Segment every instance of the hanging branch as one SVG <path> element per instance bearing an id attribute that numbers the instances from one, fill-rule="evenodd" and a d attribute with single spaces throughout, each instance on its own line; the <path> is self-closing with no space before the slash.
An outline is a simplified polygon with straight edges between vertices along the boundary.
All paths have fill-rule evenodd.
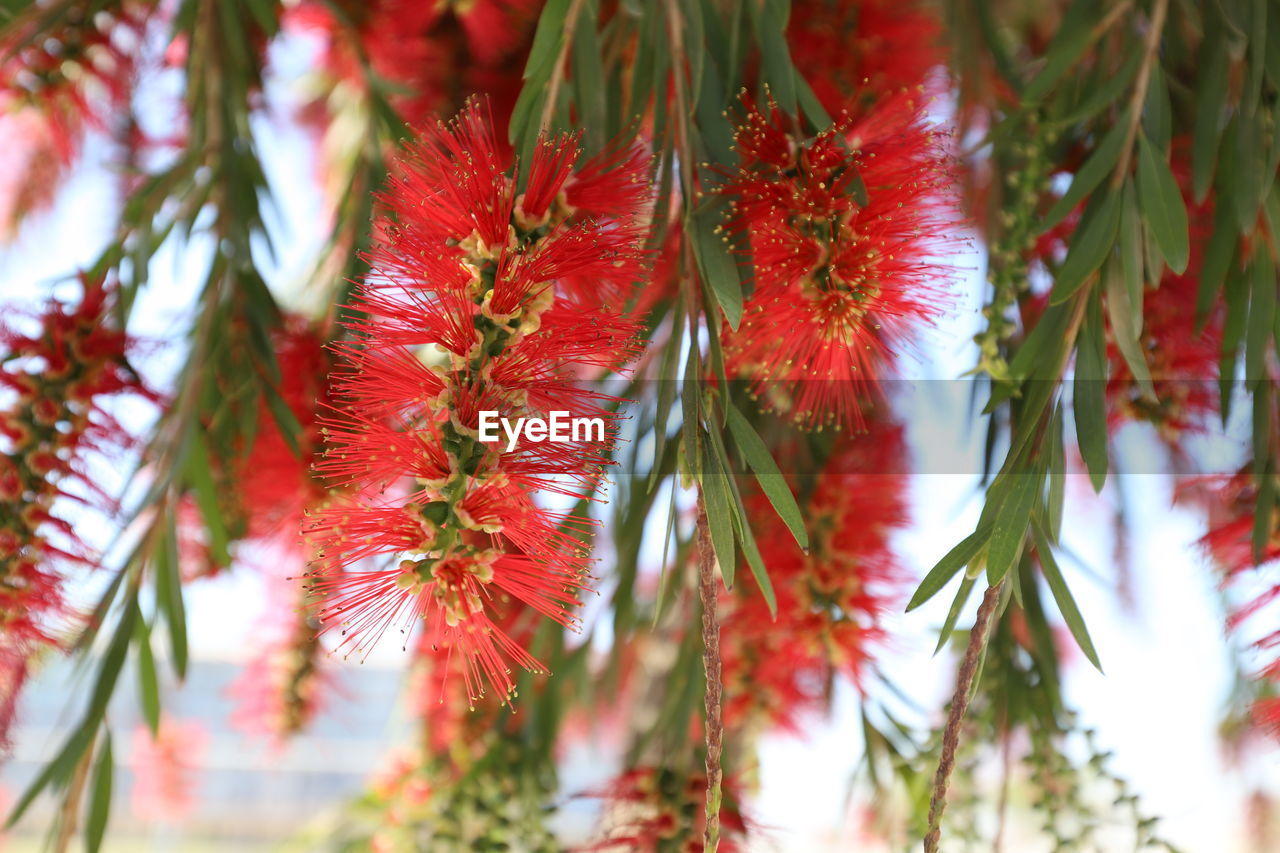
<path id="1" fill-rule="evenodd" d="M 948 787 L 954 764 L 965 714 L 974 688 L 974 681 L 988 638 L 991 620 L 998 604 L 1004 580 L 987 589 L 977 613 L 957 676 L 956 685 L 942 739 L 941 753 L 930 798 L 928 818 L 928 830 L 923 840 L 925 853 L 936 853 L 941 837 L 941 821 L 946 808 Z"/>
<path id="2" fill-rule="evenodd" d="M 702 609 L 703 662 L 706 679 L 705 693 L 706 727 L 706 758 L 707 791 L 705 808 L 704 850 L 713 853 L 718 849 L 720 833 L 720 815 L 722 796 L 722 778 L 721 755 L 723 743 L 723 715 L 722 696 L 723 690 L 720 651 L 720 629 L 717 613 L 717 578 L 715 573 L 716 561 L 704 504 L 700 495 L 697 506 L 698 572 L 699 593 Z"/>

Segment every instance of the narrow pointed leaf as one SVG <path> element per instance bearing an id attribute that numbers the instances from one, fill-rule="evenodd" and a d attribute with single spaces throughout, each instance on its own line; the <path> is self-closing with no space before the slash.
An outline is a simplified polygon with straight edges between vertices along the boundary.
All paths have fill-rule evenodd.
<path id="1" fill-rule="evenodd" d="M 1047 537 L 1037 523 L 1034 530 L 1036 547 L 1042 572 L 1057 604 L 1063 618 L 1081 650 L 1089 661 L 1101 672 L 1102 668 L 1096 651 L 1082 616 L 1057 563 L 1052 553 Z"/>
<path id="2" fill-rule="evenodd" d="M 105 731 L 102 745 L 93 772 L 90 797 L 85 826 L 85 845 L 88 853 L 97 853 L 103 840 L 110 811 L 114 770 L 111 733 Z"/>
<path id="3" fill-rule="evenodd" d="M 986 528 L 980 528 L 955 546 L 927 573 L 906 607 L 907 612 L 914 610 L 930 599 L 939 591 L 975 557 L 989 540 L 990 530 Z"/>
<path id="4" fill-rule="evenodd" d="M 762 490 L 801 548 L 808 548 L 808 536 L 800 509 L 790 488 L 768 449 L 747 420 L 731 402 L 727 402 L 728 424 L 735 443 L 754 474 Z"/>
<path id="5" fill-rule="evenodd" d="M 1139 133 L 1139 154 L 1137 180 L 1139 203 L 1145 221 L 1150 229 L 1165 261 L 1174 272 L 1180 274 L 1186 270 L 1189 258 L 1189 241 L 1187 213 L 1181 192 L 1163 154 L 1159 153 L 1143 133 Z"/>

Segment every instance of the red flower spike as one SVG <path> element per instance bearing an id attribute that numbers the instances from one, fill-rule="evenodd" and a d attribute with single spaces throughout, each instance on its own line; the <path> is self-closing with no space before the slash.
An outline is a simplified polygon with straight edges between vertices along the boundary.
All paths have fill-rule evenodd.
<path id="1" fill-rule="evenodd" d="M 725 689 L 725 725 L 741 729 L 758 723 L 796 730 L 803 714 L 821 708 L 831 674 L 840 673 L 858 685 L 887 637 L 881 618 L 897 603 L 909 580 L 891 547 L 890 536 L 907 523 L 906 481 L 903 476 L 905 447 L 901 427 L 873 419 L 866 433 L 841 444 L 825 465 L 806 509 L 810 541 L 809 553 L 802 552 L 768 500 L 758 494 L 746 504 L 777 598 L 777 620 L 773 619 L 762 594 L 747 584 L 725 598 L 721 643 Z"/>
<path id="2" fill-rule="evenodd" d="M 775 105 L 767 115 L 749 106 L 735 136 L 742 163 L 721 190 L 733 200 L 730 227 L 747 237 L 756 276 L 738 332 L 724 331 L 728 368 L 733 375 L 749 380 L 766 407 L 782 410 L 805 427 L 861 425 L 859 405 L 918 327 L 929 323 L 948 305 L 947 288 L 956 271 L 950 258 L 960 247 L 955 200 L 949 192 L 948 165 L 939 132 L 926 124 L 922 107 L 909 92 L 887 99 L 860 117 L 845 116 L 837 126 L 807 141 Z M 864 188 L 867 204 L 857 201 Z"/>
<path id="3" fill-rule="evenodd" d="M 323 602 L 317 613 L 326 629 L 341 629 L 347 649 L 367 649 L 393 626 L 406 631 L 416 624 L 449 661 L 456 653 L 465 686 L 473 700 L 491 686 L 505 699 L 514 689 L 510 665 L 541 671 L 541 665 L 503 630 L 513 611 L 528 610 L 569 626 L 589 565 L 582 540 L 591 523 L 542 509 L 534 497 L 542 491 L 589 498 L 601 481 L 618 425 L 617 400 L 573 385 L 581 370 L 618 370 L 637 355 L 637 323 L 584 296 L 584 281 L 628 287 L 642 276 L 646 258 L 642 245 L 650 193 L 634 189 L 639 159 L 611 154 L 588 165 L 584 199 L 610 183 L 608 162 L 633 203 L 594 213 L 571 204 L 578 153 L 574 137 L 540 141 L 527 168 L 527 191 L 518 199 L 519 174 L 506 166 L 483 108 L 472 105 L 449 125 L 437 124 L 406 152 L 383 202 L 390 211 L 358 295 L 365 317 L 348 324 L 360 340 L 335 380 L 336 409 L 323 422 L 329 448 L 317 471 L 352 492 L 351 499 L 315 512 L 307 528 L 323 555 L 314 564 L 308 586 Z M 486 410 L 508 417 L 599 417 L 604 430 L 569 442 L 481 441 L 480 416 Z"/>
<path id="4" fill-rule="evenodd" d="M 93 565 L 96 556 L 78 536 L 73 525 L 58 515 L 60 504 L 73 503 L 106 512 L 114 510 L 114 501 L 85 475 L 85 457 L 125 446 L 129 437 L 103 407 L 105 398 L 129 392 L 153 399 L 126 361 L 130 342 L 114 325 L 110 289 L 102 283 L 82 279 L 83 296 L 74 307 L 55 301 L 32 324 L 34 335 L 0 326 L 0 350 L 7 354 L 0 368 L 0 384 L 8 407 L 0 413 L 0 604 L 0 649 L 24 659 L 42 647 L 55 646 L 69 618 L 61 589 L 66 568 Z M 14 702 L 23 678 L 9 677 L 0 682 L 0 710 Z"/>
<path id="5" fill-rule="evenodd" d="M 787 35 L 798 71 L 809 81 L 826 110 L 836 116 L 848 106 L 875 100 L 884 95 L 921 86 L 931 70 L 945 62 L 942 25 L 935 12 L 920 0 L 800 0 L 792 5 Z"/>

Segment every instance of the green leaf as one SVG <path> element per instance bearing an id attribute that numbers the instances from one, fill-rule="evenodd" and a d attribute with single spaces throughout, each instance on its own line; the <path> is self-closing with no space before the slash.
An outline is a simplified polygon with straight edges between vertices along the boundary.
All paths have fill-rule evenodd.
<path id="1" fill-rule="evenodd" d="M 657 483 L 657 474 L 663 463 L 668 443 L 668 423 L 678 383 L 677 371 L 678 359 L 684 334 L 683 311 L 682 302 L 677 302 L 672 314 L 670 336 L 663 349 L 658 382 L 657 407 L 654 430 L 655 442 L 654 457 L 648 484 L 651 490 Z"/>
<path id="2" fill-rule="evenodd" d="M 1105 108 L 1117 100 L 1122 93 L 1129 92 L 1141 64 L 1142 55 L 1141 51 L 1133 51 L 1121 67 L 1113 73 L 1108 69 L 1100 69 L 1100 81 L 1085 90 L 1083 102 L 1075 106 L 1064 116 L 1052 119 L 1053 125 L 1059 127 L 1085 123 L 1092 119 Z"/>
<path id="3" fill-rule="evenodd" d="M 265 400 L 272 415 L 274 421 L 291 452 L 297 457 L 301 457 L 301 450 L 299 440 L 302 433 L 302 428 L 300 423 L 281 395 L 279 389 L 268 383 L 263 390 Z"/>
<path id="4" fill-rule="evenodd" d="M 1260 478 L 1258 496 L 1255 507 L 1252 537 L 1252 555 L 1255 562 L 1261 565 L 1272 533 L 1272 527 L 1275 522 L 1275 509 L 1277 502 L 1277 477 L 1268 465 Z"/>
<path id="5" fill-rule="evenodd" d="M 509 128 L 509 139 L 517 151 L 529 150 L 539 131 L 538 122 L 546 95 L 545 84 L 549 80 L 559 56 L 564 36 L 566 19 L 571 0 L 548 0 L 540 14 L 523 75 L 524 84 L 512 113 Z"/>
<path id="6" fill-rule="evenodd" d="M 217 489 L 212 477 L 210 461 L 204 435 L 193 425 L 193 439 L 187 460 L 186 475 L 191 484 L 209 537 L 210 558 L 219 566 L 225 566 L 230 562 L 229 537 L 219 503 Z"/>
<path id="7" fill-rule="evenodd" d="M 1061 531 L 1065 501 L 1066 470 L 1064 438 L 1064 417 L 1062 405 L 1060 401 L 1055 407 L 1049 422 L 1049 431 L 1046 439 L 1048 450 L 1048 467 L 1049 483 L 1046 502 L 1046 517 L 1050 535 L 1056 542 Z"/>
<path id="8" fill-rule="evenodd" d="M 713 546 L 726 587 L 732 590 L 736 563 L 734 524 L 731 506 L 727 472 L 723 469 L 709 445 L 709 439 L 702 439 L 702 472 L 701 481 L 704 505 Z"/>
<path id="9" fill-rule="evenodd" d="M 1095 21 L 1095 3 L 1090 0 L 1075 0 L 1064 16 L 1046 54 L 1045 64 L 1024 90 L 1022 101 L 1026 105 L 1037 102 L 1050 92 L 1061 77 L 1078 61 L 1090 44 L 1092 28 Z"/>
<path id="10" fill-rule="evenodd" d="M 1260 100 L 1266 64 L 1267 8 L 1269 2 L 1255 2 L 1248 4 L 1252 11 L 1247 47 L 1248 59 L 1244 84 L 1241 94 L 1241 108 L 1251 116 L 1256 110 Z"/>
<path id="11" fill-rule="evenodd" d="M 1271 430 L 1273 383 L 1266 381 L 1256 383 L 1253 389 L 1252 430 L 1253 469 L 1256 479 L 1263 478 L 1272 467 L 1277 453 L 1273 440 L 1273 434 Z"/>
<path id="12" fill-rule="evenodd" d="M 1108 469 L 1106 400 L 1105 393 L 1107 374 L 1105 331 L 1098 291 L 1094 289 L 1089 296 L 1084 320 L 1080 329 L 1073 388 L 1073 399 L 1078 444 L 1095 491 L 1100 491 L 1105 481 Z"/>
<path id="13" fill-rule="evenodd" d="M 1144 395 L 1150 399 L 1155 400 L 1155 391 L 1141 340 L 1141 300 L 1135 307 L 1131 300 L 1129 285 L 1117 264 L 1109 263 L 1102 268 L 1107 311 L 1114 340 L 1134 379 Z M 1139 299 L 1141 299 L 1142 283 L 1140 278 L 1138 284 Z"/>
<path id="14" fill-rule="evenodd" d="M 787 115 L 795 115 L 797 111 L 796 75 L 785 35 L 789 14 L 790 0 L 763 0 L 763 4 L 755 2 L 747 4 L 753 18 L 762 61 L 762 82 L 768 85 L 773 98 Z"/>
<path id="15" fill-rule="evenodd" d="M 94 768 L 88 810 L 85 827 L 85 844 L 87 853 L 97 853 L 102 843 L 110 811 L 114 770 L 111 735 L 107 730 Z"/>
<path id="16" fill-rule="evenodd" d="M 7 817 L 4 827 L 9 828 L 13 827 L 44 789 L 53 784 L 64 784 L 91 744 L 99 723 L 98 719 L 81 719 L 76 729 L 67 739 L 58 754 L 45 765 L 20 796 Z"/>
<path id="17" fill-rule="evenodd" d="M 1142 222 L 1133 183 L 1126 181 L 1122 191 L 1122 209 L 1119 240 L 1119 267 L 1120 279 L 1116 284 L 1120 285 L 1125 297 L 1116 316 L 1125 323 L 1121 328 L 1127 336 L 1135 340 L 1139 339 L 1143 330 L 1144 283 L 1143 278 L 1143 235 Z"/>
<path id="18" fill-rule="evenodd" d="M 795 77 L 799 105 L 815 130 L 821 130 L 832 126 L 833 120 L 821 103 L 809 84 L 801 74 L 797 73 Z M 867 203 L 864 190 L 864 198 L 858 202 L 865 207 Z"/>
<path id="19" fill-rule="evenodd" d="M 574 90 L 574 105 L 577 111 L 577 124 L 584 129 L 585 148 L 589 154 L 599 151 L 605 146 L 606 112 L 605 73 L 601 57 L 601 48 L 597 31 L 597 10 L 595 0 L 586 0 L 576 19 L 572 39 L 572 83 Z"/>
<path id="20" fill-rule="evenodd" d="M 1139 202 L 1145 220 L 1153 234 L 1162 256 L 1174 272 L 1180 274 L 1186 270 L 1189 257 L 1189 242 L 1188 221 L 1184 201 L 1176 180 L 1169 168 L 1164 156 L 1157 151 L 1140 131 L 1137 181 Z"/>
<path id="21" fill-rule="evenodd" d="M 1214 304 L 1221 290 L 1232 262 L 1237 244 L 1236 233 L 1230 212 L 1231 206 L 1225 203 L 1218 203 L 1214 219 L 1214 229 L 1205 252 L 1199 279 L 1196 306 L 1196 333 L 1202 331 Z"/>
<path id="22" fill-rule="evenodd" d="M 1007 489 L 994 513 L 994 519 L 986 563 L 988 584 L 994 586 L 999 583 L 1016 562 L 1024 547 L 1032 512 L 1040 495 L 1044 479 L 1044 472 L 1038 469 L 1022 473 L 1016 472 L 1002 474 L 1008 480 Z"/>
<path id="23" fill-rule="evenodd" d="M 1152 66 L 1143 111 L 1141 127 L 1155 148 L 1160 151 L 1168 150 L 1172 134 L 1172 112 L 1168 88 L 1163 69 L 1158 55 Z"/>
<path id="24" fill-rule="evenodd" d="M 1058 271 L 1051 295 L 1051 304 L 1060 304 L 1068 300 L 1100 266 L 1114 245 L 1119 225 L 1121 206 L 1121 193 L 1112 191 L 1101 195 L 1095 195 L 1087 208 L 1065 259 Z"/>
<path id="25" fill-rule="evenodd" d="M 186 619 L 178 553 L 172 516 L 161 522 L 165 527 L 159 534 L 161 538 L 154 559 L 155 580 L 157 604 L 164 615 L 169 634 L 174 669 L 180 679 L 185 676 L 188 654 Z"/>
<path id="26" fill-rule="evenodd" d="M 1053 555 L 1049 542 L 1039 524 L 1034 524 L 1035 544 L 1042 572 L 1057 604 L 1063 618 L 1081 650 L 1089 661 L 1101 672 L 1102 668 L 1096 651 L 1082 616 L 1059 568 Z"/>
<path id="27" fill-rule="evenodd" d="M 1074 176 L 1066 192 L 1048 211 L 1040 227 L 1041 233 L 1046 232 L 1062 222 L 1116 167 L 1126 138 L 1124 123 L 1117 123 L 1101 140 L 1090 156 Z"/>
<path id="28" fill-rule="evenodd" d="M 692 246 L 702 278 L 708 286 L 731 328 L 736 331 L 742 318 L 743 308 L 742 285 L 737 261 L 722 222 L 723 201 L 717 199 L 703 205 L 692 213 L 689 231 Z"/>
<path id="29" fill-rule="evenodd" d="M 808 549 L 808 536 L 800 509 L 790 488 L 768 449 L 747 420 L 730 401 L 726 400 L 728 424 L 735 443 L 753 473 L 762 490 L 801 548 Z"/>
<path id="30" fill-rule="evenodd" d="M 776 619 L 777 613 L 776 595 L 753 533 L 745 518 L 740 515 L 733 515 L 736 531 L 749 567 L 770 611 L 771 616 Z"/>
<path id="31" fill-rule="evenodd" d="M 1244 338 L 1247 320 L 1250 285 L 1244 270 L 1234 269 L 1228 274 L 1223 292 L 1226 306 L 1226 314 L 1223 326 L 1219 367 L 1220 407 L 1223 424 L 1227 423 L 1231 409 L 1232 393 L 1236 379 L 1237 360 L 1241 343 Z"/>
<path id="32" fill-rule="evenodd" d="M 1234 155 L 1225 159 L 1230 168 L 1230 199 L 1233 203 L 1237 226 L 1241 234 L 1250 233 L 1255 225 L 1262 200 L 1270 189 L 1272 181 L 1265 179 L 1265 170 L 1261 116 L 1250 117 L 1238 112 L 1229 128 L 1234 144 Z"/>
<path id="33" fill-rule="evenodd" d="M 150 630 L 145 618 L 138 618 L 135 627 L 135 643 L 137 651 L 136 662 L 140 705 L 145 720 L 153 736 L 158 734 L 161 707 L 157 673 L 150 641 Z"/>
<path id="34" fill-rule="evenodd" d="M 1196 89 L 1192 152 L 1192 178 L 1194 198 L 1198 202 L 1204 202 L 1212 181 L 1217 162 L 1223 110 L 1228 94 L 1228 60 L 1226 39 L 1219 33 L 1207 28 L 1200 50 L 1198 65 L 1201 70 Z"/>
<path id="35" fill-rule="evenodd" d="M 134 635 L 135 622 L 139 617 L 139 613 L 136 596 L 128 599 L 122 612 L 115 632 L 107 648 L 102 656 L 86 714 L 87 719 L 100 720 L 104 715 L 127 655 L 128 649 Z"/>
<path id="36" fill-rule="evenodd" d="M 681 429 L 681 449 L 691 476 L 700 480 L 702 468 L 698 440 L 701 412 L 700 408 L 701 394 L 699 387 L 701 379 L 700 355 L 698 346 L 689 346 L 681 389 L 682 424 Z"/>
<path id="37" fill-rule="evenodd" d="M 974 559 L 988 542 L 991 532 L 990 528 L 980 527 L 945 554 L 923 579 L 906 607 L 906 612 L 910 612 L 928 601 L 950 581 L 957 573 Z"/>
<path id="38" fill-rule="evenodd" d="M 972 592 L 977 579 L 966 577 L 962 580 L 939 633 L 939 637 L 934 651 L 935 655 L 944 648 L 954 630 L 961 612 Z"/>
<path id="39" fill-rule="evenodd" d="M 1259 382 L 1268 380 L 1267 356 L 1271 341 L 1277 301 L 1277 283 L 1275 267 L 1265 243 L 1258 241 L 1251 266 L 1252 280 L 1252 296 L 1250 302 L 1248 323 L 1245 342 L 1245 377 L 1248 382 Z"/>

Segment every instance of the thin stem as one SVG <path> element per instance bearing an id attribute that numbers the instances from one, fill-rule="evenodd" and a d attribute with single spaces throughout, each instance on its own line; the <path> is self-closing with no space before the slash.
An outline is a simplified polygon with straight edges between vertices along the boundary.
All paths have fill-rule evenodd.
<path id="1" fill-rule="evenodd" d="M 703 500 L 699 492 L 697 516 L 699 590 L 702 607 L 703 659 L 705 673 L 706 743 L 705 763 L 707 783 L 705 813 L 704 853 L 716 853 L 720 832 L 720 810 L 722 798 L 722 773 L 721 758 L 723 742 L 722 696 L 720 636 L 717 608 L 716 562 Z"/>
<path id="2" fill-rule="evenodd" d="M 929 829 L 924 838 L 924 853 L 937 853 L 941 835 L 941 820 L 946 807 L 947 790 L 954 767 L 962 723 L 969 704 L 974 679 L 986 644 L 990 622 L 998 603 L 1004 579 L 988 588 L 978 610 L 959 671 L 947 723 L 943 734 L 941 755 L 935 777 L 928 818 Z"/>
<path id="3" fill-rule="evenodd" d="M 1112 189 L 1120 187 L 1126 177 L 1142 114 L 1142 105 L 1147 92 L 1163 29 L 1168 6 L 1168 0 L 1156 0 L 1149 29 L 1146 36 L 1143 58 L 1129 106 L 1128 124 L 1125 141 L 1121 149 L 1121 157 L 1111 181 Z"/>
<path id="4" fill-rule="evenodd" d="M 53 853 L 66 853 L 75 834 L 80 806 L 97 740 L 97 732 L 86 748 L 83 756 L 77 764 L 69 783 L 67 793 L 62 805 L 57 835 L 52 847 Z"/>
<path id="5" fill-rule="evenodd" d="M 547 92 L 540 120 L 540 133 L 544 135 L 549 131 L 561 87 L 565 77 L 565 68 L 569 48 L 572 42 L 578 17 L 584 4 L 584 0 L 572 0 L 566 14 L 560 48 L 547 87 Z"/>
<path id="6" fill-rule="evenodd" d="M 667 13 L 668 33 L 671 40 L 675 106 L 676 110 L 676 150 L 680 165 L 682 190 L 687 203 L 691 209 L 695 191 L 694 152 L 691 143 L 690 117 L 691 113 L 691 101 L 686 73 L 686 53 L 684 41 L 684 22 L 679 0 L 667 0 Z"/>

